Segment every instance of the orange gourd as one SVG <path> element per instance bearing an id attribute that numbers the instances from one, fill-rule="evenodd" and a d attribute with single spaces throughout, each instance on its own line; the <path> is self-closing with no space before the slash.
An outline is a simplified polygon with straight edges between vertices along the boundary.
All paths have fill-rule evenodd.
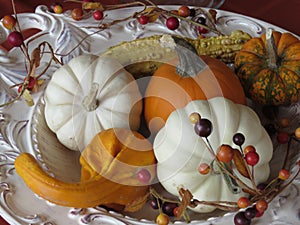
<path id="1" fill-rule="evenodd" d="M 287 32 L 283 33 L 275 31 L 268 30 L 268 39 L 266 33 L 260 37 L 253 38 L 248 41 L 236 55 L 235 60 L 235 65 L 236 73 L 239 77 L 244 88 L 246 95 L 254 101 L 264 105 L 281 105 L 296 102 L 300 99 L 300 40 L 293 35 Z"/>
<path id="2" fill-rule="evenodd" d="M 35 158 L 30 153 L 23 153 L 19 155 L 15 161 L 15 167 L 18 174 L 32 191 L 41 197 L 53 203 L 64 206 L 81 208 L 94 207 L 100 205 L 112 205 L 124 208 L 125 211 L 136 211 L 142 207 L 146 201 L 147 196 L 149 192 L 149 186 L 156 175 L 156 170 L 155 166 L 156 160 L 153 152 L 151 143 L 140 134 L 126 129 L 112 129 L 101 132 L 96 136 L 82 153 L 80 160 L 82 166 L 81 177 L 81 181 L 76 183 L 62 181 L 55 178 L 46 173 L 39 165 Z M 146 171 L 150 178 L 146 181 L 138 178 L 138 173 L 142 170 Z"/>
<path id="3" fill-rule="evenodd" d="M 170 113 L 176 109 L 184 107 L 187 103 L 193 100 L 204 100 L 219 96 L 222 96 L 240 104 L 246 104 L 246 98 L 242 87 L 237 77 L 231 69 L 224 63 L 216 59 L 209 56 L 198 56 L 193 46 L 182 39 L 174 37 L 173 38 L 176 44 L 175 49 L 177 50 L 179 61 L 164 64 L 157 69 L 150 80 L 145 93 L 145 103 L 144 116 L 150 130 L 155 133 L 162 127 L 170 114 Z"/>

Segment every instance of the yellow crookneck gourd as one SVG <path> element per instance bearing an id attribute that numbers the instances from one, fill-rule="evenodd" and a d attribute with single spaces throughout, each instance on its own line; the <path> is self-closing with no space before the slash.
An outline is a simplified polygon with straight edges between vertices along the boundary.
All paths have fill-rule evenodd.
<path id="1" fill-rule="evenodd" d="M 149 191 L 149 186 L 156 175 L 155 163 L 156 162 L 151 143 L 140 134 L 136 132 L 121 128 L 117 129 L 112 128 L 101 132 L 95 136 L 91 142 L 82 153 L 80 158 L 80 162 L 82 166 L 81 175 L 81 181 L 76 183 L 66 182 L 56 179 L 45 172 L 33 156 L 28 153 L 23 153 L 19 155 L 15 161 L 15 167 L 18 174 L 32 191 L 41 197 L 53 203 L 64 206 L 81 208 L 94 207 L 100 205 L 112 205 L 120 207 L 126 211 L 137 211 L 144 205 Z"/>

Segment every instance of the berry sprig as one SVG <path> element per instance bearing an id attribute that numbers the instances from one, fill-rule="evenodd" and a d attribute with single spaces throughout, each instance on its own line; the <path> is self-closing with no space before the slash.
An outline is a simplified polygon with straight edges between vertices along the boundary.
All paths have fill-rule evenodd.
<path id="1" fill-rule="evenodd" d="M 159 225 L 168 225 L 172 217 L 176 217 L 180 218 L 182 216 L 181 215 L 178 217 L 180 211 L 179 206 L 181 203 L 180 201 L 166 198 L 162 196 L 152 187 L 150 189 L 150 194 L 149 203 L 152 208 L 159 211 L 158 215 L 156 218 L 156 223 Z M 191 222 L 188 214 L 186 210 L 183 211 L 185 212 L 181 212 L 182 215 L 187 222 Z"/>
<path id="2" fill-rule="evenodd" d="M 182 200 L 178 205 L 177 216 L 179 218 L 183 215 L 188 218 L 186 215 L 188 206 L 194 208 L 201 204 L 213 206 L 222 210 L 231 211 L 238 211 L 234 217 L 234 225 L 250 225 L 253 218 L 261 217 L 268 208 L 269 203 L 279 194 L 288 187 L 299 174 L 300 172 L 300 160 L 297 162 L 298 168 L 292 177 L 291 172 L 287 169 L 285 163 L 279 172 L 276 178 L 267 183 L 259 184 L 257 185 L 254 180 L 254 167 L 259 161 L 259 155 L 253 145 L 243 146 L 245 142 L 245 136 L 241 133 L 237 133 L 233 135 L 233 143 L 239 146 L 240 149 L 234 149 L 228 145 L 221 145 L 215 153 L 209 141 L 209 136 L 211 135 L 213 128 L 211 121 L 205 118 L 201 118 L 200 114 L 195 112 L 191 114 L 189 118 L 191 123 L 194 124 L 195 133 L 205 140 L 208 151 L 213 155 L 213 162 L 210 164 L 204 163 L 200 164 L 198 170 L 201 175 L 206 176 L 214 172 L 215 165 L 219 166 L 219 170 L 225 175 L 224 178 L 231 179 L 231 181 L 241 187 L 241 189 L 248 197 L 240 197 L 237 202 L 219 201 L 202 201 L 195 199 L 190 191 L 186 189 L 180 188 L 179 193 Z M 294 133 L 289 136 L 289 141 L 295 141 L 300 142 L 300 127 L 296 128 Z M 241 175 L 249 179 L 252 183 L 252 187 L 249 186 L 240 179 L 235 173 L 232 168 L 234 166 Z M 163 200 L 156 192 L 155 197 Z M 288 153 L 290 146 L 288 144 Z M 287 158 L 288 154 L 284 157 Z"/>
<path id="3" fill-rule="evenodd" d="M 25 57 L 25 63 L 27 74 L 24 79 L 22 83 L 11 86 L 10 88 L 18 87 L 18 95 L 10 101 L 0 104 L 0 108 L 9 105 L 18 100 L 23 96 L 28 106 L 32 106 L 34 103 L 30 92 L 36 91 L 43 82 L 44 81 L 39 79 L 47 70 L 50 66 L 52 61 L 61 64 L 61 62 L 56 58 L 53 50 L 51 46 L 48 42 L 43 42 L 38 45 L 30 54 L 29 51 L 29 43 L 35 39 L 32 39 L 25 43 L 24 40 L 21 27 L 20 27 L 16 11 L 15 6 L 14 0 L 10 0 L 12 4 L 14 15 L 7 15 L 3 17 L 2 23 L 4 27 L 10 30 L 7 40 L 12 47 L 19 48 Z M 42 71 L 38 74 L 36 74 L 37 68 L 39 68 L 41 59 L 46 52 L 45 48 L 49 50 L 47 52 L 51 54 L 51 58 L 48 63 Z M 39 35 L 34 38 L 40 37 Z"/>
<path id="4" fill-rule="evenodd" d="M 128 3 L 113 5 L 104 5 L 100 2 L 95 2 L 75 0 L 68 0 L 65 2 L 73 2 L 81 4 L 81 7 L 75 8 L 71 11 L 71 17 L 75 20 L 80 20 L 92 14 L 96 20 L 102 20 L 105 11 L 124 8 L 134 6 L 143 6 L 142 10 L 135 12 L 131 16 L 121 19 L 116 20 L 111 23 L 107 24 L 100 24 L 99 26 L 100 30 L 105 29 L 117 23 L 125 21 L 129 19 L 136 19 L 140 25 L 146 25 L 155 21 L 159 16 L 165 18 L 165 24 L 168 29 L 172 30 L 176 30 L 180 25 L 180 21 L 185 21 L 192 25 L 194 25 L 197 27 L 199 34 L 204 34 L 210 31 L 218 35 L 222 35 L 222 33 L 217 29 L 215 25 L 216 21 L 216 11 L 211 9 L 207 12 L 199 8 L 190 8 L 184 5 L 180 6 L 177 10 L 166 10 L 156 5 L 149 0 L 141 1 L 136 1 Z M 55 7 L 58 8 L 58 13 L 61 13 L 61 6 L 62 5 L 58 4 L 51 8 L 53 12 L 56 12 Z"/>

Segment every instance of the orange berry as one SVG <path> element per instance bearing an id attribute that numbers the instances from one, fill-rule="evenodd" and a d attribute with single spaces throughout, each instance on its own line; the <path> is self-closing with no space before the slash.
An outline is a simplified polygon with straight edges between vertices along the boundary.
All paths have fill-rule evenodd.
<path id="1" fill-rule="evenodd" d="M 250 202 L 248 198 L 244 197 L 240 197 L 237 202 L 238 207 L 241 208 L 247 208 L 250 204 Z"/>
<path id="2" fill-rule="evenodd" d="M 4 27 L 10 30 L 13 29 L 17 21 L 12 15 L 5 15 L 3 18 L 2 23 Z"/>
<path id="3" fill-rule="evenodd" d="M 188 6 L 182 5 L 184 6 L 180 6 L 178 10 L 178 15 L 182 17 L 188 17 L 190 14 L 190 10 Z"/>
<path id="4" fill-rule="evenodd" d="M 227 145 L 223 145 L 219 147 L 217 154 L 217 159 L 222 162 L 226 163 L 230 162 L 233 158 L 233 150 L 231 146 Z"/>
<path id="5" fill-rule="evenodd" d="M 265 199 L 261 199 L 256 202 L 256 207 L 257 211 L 262 212 L 266 211 L 268 207 L 268 203 Z"/>
<path id="6" fill-rule="evenodd" d="M 255 153 L 256 149 L 254 146 L 250 145 L 246 146 L 244 149 L 244 153 L 245 155 L 250 152 L 254 151 Z"/>
<path id="7" fill-rule="evenodd" d="M 287 118 L 282 118 L 280 121 L 280 123 L 281 127 L 285 128 L 289 126 L 290 124 L 290 120 Z"/>
<path id="8" fill-rule="evenodd" d="M 198 168 L 198 172 L 203 175 L 205 175 L 209 173 L 210 171 L 210 167 L 207 163 L 204 163 L 200 164 Z"/>
<path id="9" fill-rule="evenodd" d="M 285 169 L 282 169 L 279 171 L 278 178 L 282 180 L 287 180 L 290 176 L 290 172 L 289 171 Z"/>
<path id="10" fill-rule="evenodd" d="M 81 20 L 83 17 L 83 10 L 80 8 L 75 8 L 71 11 L 71 15 L 74 20 Z"/>

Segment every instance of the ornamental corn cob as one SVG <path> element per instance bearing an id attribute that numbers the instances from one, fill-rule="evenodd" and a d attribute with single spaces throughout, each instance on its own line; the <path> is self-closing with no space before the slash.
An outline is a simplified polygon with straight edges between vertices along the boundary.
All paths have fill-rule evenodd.
<path id="1" fill-rule="evenodd" d="M 175 50 L 170 48 L 164 47 L 160 44 L 160 40 L 164 35 L 155 35 L 149 37 L 137 39 L 132 41 L 123 42 L 115 46 L 109 48 L 101 55 L 112 57 L 116 59 L 130 72 L 137 78 L 140 76 L 152 75 L 161 64 L 168 62 L 176 57 L 177 55 Z M 207 55 L 221 60 L 226 63 L 233 63 L 236 52 L 240 50 L 243 44 L 247 42 L 252 37 L 248 34 L 239 30 L 231 32 L 231 35 L 194 39 L 186 38 L 196 49 L 199 55 Z"/>

